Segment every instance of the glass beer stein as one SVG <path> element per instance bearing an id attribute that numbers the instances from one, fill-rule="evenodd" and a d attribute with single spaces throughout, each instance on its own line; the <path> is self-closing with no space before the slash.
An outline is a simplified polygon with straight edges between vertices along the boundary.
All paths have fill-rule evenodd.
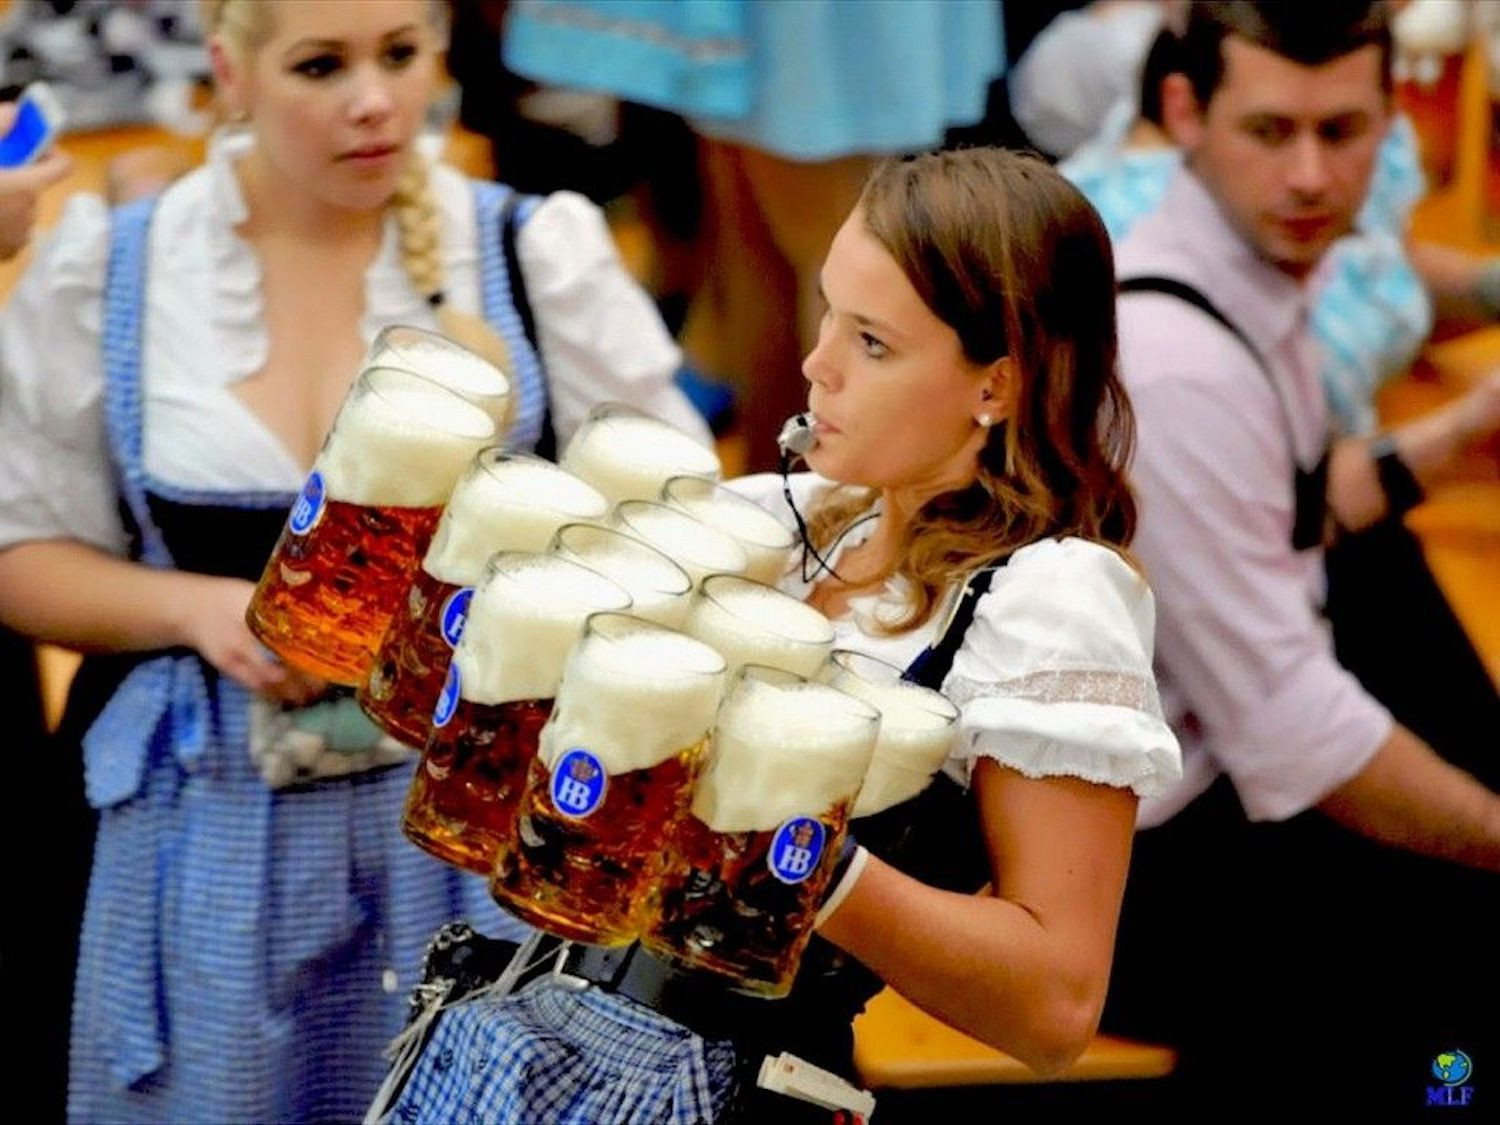
<path id="1" fill-rule="evenodd" d="M 663 488 L 661 497 L 664 502 L 733 537 L 747 553 L 746 576 L 772 586 L 787 572 L 792 550 L 796 541 L 794 534 L 761 506 L 726 487 L 701 477 L 680 476 L 670 479 Z"/>
<path id="2" fill-rule="evenodd" d="M 466 619 L 470 599 L 490 557 L 499 550 L 542 552 L 559 526 L 573 520 L 603 518 L 608 506 L 602 495 L 584 482 L 545 460 L 492 446 L 480 452 L 457 485 L 438 523 L 432 542 L 400 606 L 396 609 L 357 698 L 365 711 L 386 733 L 411 746 L 421 747 L 426 742 L 433 708 Z"/>
<path id="3" fill-rule="evenodd" d="M 656 499 L 667 480 L 675 475 L 690 474 L 718 479 L 723 472 L 716 452 L 675 427 L 623 404 L 607 403 L 596 407 L 565 447 L 559 463 L 604 493 L 612 504 L 629 499 Z"/>
<path id="4" fill-rule="evenodd" d="M 749 558 L 744 548 L 730 535 L 704 523 L 683 511 L 656 501 L 628 500 L 615 504 L 610 521 L 613 526 L 664 553 L 686 571 L 695 584 L 711 574 L 725 573 L 742 574 L 748 565 Z"/>
<path id="5" fill-rule="evenodd" d="M 484 410 L 494 421 L 498 437 L 503 437 L 509 425 L 513 402 L 510 379 L 495 366 L 470 350 L 438 333 L 407 325 L 392 325 L 381 329 L 372 343 L 363 367 L 385 366 L 408 371 L 433 380 L 458 393 Z"/>
<path id="6" fill-rule="evenodd" d="M 869 704 L 830 687 L 776 669 L 746 666 L 732 684 L 718 714 L 710 748 L 688 812 L 671 825 L 663 868 L 648 905 L 641 943 L 657 956 L 734 979 L 736 990 L 773 998 L 789 991 L 831 873 L 853 801 L 863 779 L 875 745 L 880 715 Z"/>
<path id="7" fill-rule="evenodd" d="M 724 688 L 725 662 L 714 650 L 677 632 L 629 615 L 594 614 L 571 656 L 520 800 L 514 837 L 500 846 L 490 887 L 497 902 L 533 925 L 569 939 L 604 945 L 626 944 L 637 936 L 645 893 L 658 871 L 667 825 L 686 811 L 698 765 Z"/>
<path id="8" fill-rule="evenodd" d="M 725 655 L 731 675 L 746 665 L 765 665 L 810 678 L 820 671 L 833 648 L 833 626 L 820 611 L 772 587 L 737 575 L 721 574 L 708 577 L 702 583 L 681 629 Z"/>
<path id="9" fill-rule="evenodd" d="M 575 562 L 552 555 L 503 552 L 493 557 L 469 604 L 468 617 L 434 708 L 429 737 L 409 791 L 402 826 L 409 839 L 445 861 L 488 876 L 493 866 L 497 847 L 513 830 L 516 807 L 569 654 L 591 613 L 629 609 L 630 595 L 614 581 Z"/>
<path id="10" fill-rule="evenodd" d="M 413 572 L 429 544 L 444 504 L 467 463 L 496 436 L 494 423 L 484 411 L 442 385 L 406 371 L 379 367 L 362 370 L 339 412 L 247 608 L 247 623 L 257 638 L 291 665 L 334 683 L 353 687 L 366 675 L 386 627 L 409 586 Z"/>
<path id="11" fill-rule="evenodd" d="M 671 628 L 677 628 L 685 617 L 693 595 L 693 583 L 684 570 L 661 552 L 622 532 L 592 524 L 574 523 L 560 528 L 552 541 L 551 552 L 595 569 L 620 583 L 632 596 L 632 615 Z"/>

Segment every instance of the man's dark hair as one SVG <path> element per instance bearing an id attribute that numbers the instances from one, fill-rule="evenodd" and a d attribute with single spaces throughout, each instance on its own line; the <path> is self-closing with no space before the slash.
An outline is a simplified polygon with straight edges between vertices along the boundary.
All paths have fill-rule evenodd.
<path id="1" fill-rule="evenodd" d="M 1163 80 L 1169 75 L 1182 70 L 1180 61 L 1181 43 L 1177 34 L 1169 28 L 1161 28 L 1149 49 L 1142 65 L 1139 96 L 1139 112 L 1141 117 L 1158 126 L 1163 126 L 1164 122 L 1161 88 Z"/>
<path id="2" fill-rule="evenodd" d="M 1188 78 L 1200 107 L 1206 107 L 1223 80 L 1224 70 L 1223 40 L 1232 35 L 1300 64 L 1313 67 L 1329 62 L 1372 44 L 1380 47 L 1382 86 L 1389 92 L 1392 45 L 1388 7 L 1382 0 L 1201 0 L 1191 5 L 1179 49 L 1180 69 Z"/>

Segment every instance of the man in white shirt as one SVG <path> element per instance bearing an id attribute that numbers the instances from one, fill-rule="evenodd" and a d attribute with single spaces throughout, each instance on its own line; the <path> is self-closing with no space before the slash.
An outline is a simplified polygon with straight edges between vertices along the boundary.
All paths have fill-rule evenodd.
<path id="1" fill-rule="evenodd" d="M 1497 985 L 1493 905 L 1500 901 L 1500 796 L 1404 727 L 1338 662 L 1320 610 L 1325 591 L 1323 544 L 1328 527 L 1358 531 L 1405 507 L 1496 423 L 1500 382 L 1476 399 L 1476 412 L 1439 429 L 1416 423 L 1374 440 L 1327 441 L 1327 414 L 1306 321 L 1308 278 L 1361 206 L 1389 115 L 1389 31 L 1382 5 L 1340 3 L 1297 9 L 1245 2 L 1194 5 L 1183 43 L 1183 72 L 1163 83 L 1164 117 L 1187 160 L 1159 210 L 1119 247 L 1121 365 L 1140 428 L 1133 477 L 1142 505 L 1136 548 L 1158 597 L 1157 665 L 1164 707 L 1184 746 L 1184 782 L 1160 800 L 1145 803 L 1122 927 L 1111 1028 L 1165 1037 L 1183 1050 L 1183 1087 L 1196 1103 L 1226 1091 L 1265 1110 L 1288 1106 L 1290 1091 L 1326 1081 L 1341 1105 L 1423 1106 L 1434 1056 L 1458 1048 L 1477 1058 L 1494 1032 Z M 1495 785 L 1500 759 L 1493 728 L 1470 732 L 1481 746 L 1441 748 Z"/>

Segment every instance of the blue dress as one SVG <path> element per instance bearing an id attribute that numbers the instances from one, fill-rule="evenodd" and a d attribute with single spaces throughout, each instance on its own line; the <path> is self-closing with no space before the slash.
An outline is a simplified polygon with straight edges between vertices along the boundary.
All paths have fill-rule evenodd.
<path id="1" fill-rule="evenodd" d="M 1322 266 L 1309 322 L 1320 349 L 1320 376 L 1332 417 L 1340 433 L 1363 436 L 1377 427 L 1374 396 L 1381 383 L 1409 368 L 1432 330 L 1433 312 L 1429 296 L 1405 252 L 1405 229 L 1410 212 L 1425 190 L 1413 129 L 1405 117 L 1397 117 L 1381 146 L 1367 198 L 1356 220 L 1356 231 L 1335 243 Z M 1119 143 L 1125 124 L 1117 110 L 1101 137 L 1058 166 L 1098 210 L 1112 239 L 1118 243 L 1140 219 L 1156 210 L 1181 159 L 1176 149 L 1123 150 Z"/>
<path id="2" fill-rule="evenodd" d="M 358 1120 L 384 1076 L 383 1048 L 401 1028 L 426 943 L 437 926 L 467 916 L 488 933 L 517 935 L 517 924 L 492 906 L 483 881 L 447 868 L 404 840 L 398 827 L 411 769 L 407 764 L 274 792 L 262 780 L 247 751 L 248 694 L 189 651 L 145 653 L 128 672 L 84 738 L 86 792 L 100 819 L 75 991 L 68 1115 L 75 1121 L 200 1122 Z M 280 493 L 190 493 L 149 477 L 142 458 L 141 337 L 152 199 L 114 213 L 104 299 L 105 415 L 108 441 L 138 562 L 256 579 L 294 496 Z M 475 183 L 484 311 L 510 348 L 519 400 L 512 444 L 529 448 L 540 433 L 547 398 L 541 369 L 511 302 L 497 221 L 509 188 Z M 517 210 L 522 220 L 535 208 L 530 199 Z"/>
<path id="3" fill-rule="evenodd" d="M 989 84 L 1005 71 L 1004 44 L 999 0 L 778 0 L 758 3 L 746 0 L 519 0 L 511 5 L 503 48 L 506 67 L 539 82 L 606 93 L 680 113 L 706 135 L 755 147 L 794 161 L 823 161 L 850 155 L 919 151 L 937 146 L 950 126 L 973 124 L 984 116 Z"/>

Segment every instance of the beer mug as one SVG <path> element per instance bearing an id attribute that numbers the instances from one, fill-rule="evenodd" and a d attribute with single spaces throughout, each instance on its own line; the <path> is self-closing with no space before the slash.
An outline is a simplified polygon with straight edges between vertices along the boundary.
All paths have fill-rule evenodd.
<path id="1" fill-rule="evenodd" d="M 497 550 L 542 552 L 559 526 L 573 520 L 602 518 L 608 509 L 605 499 L 593 488 L 546 460 L 492 446 L 479 453 L 455 489 L 439 521 L 430 546 L 401 605 L 396 610 L 357 697 L 365 712 L 389 735 L 418 748 L 426 742 L 432 710 L 465 622 L 474 585 L 482 578 L 486 562 Z"/>
<path id="2" fill-rule="evenodd" d="M 620 403 L 606 403 L 596 407 L 565 447 L 560 463 L 601 491 L 613 503 L 631 499 L 656 499 L 668 478 L 685 473 L 718 479 L 722 470 L 716 453 L 676 427 Z"/>
<path id="3" fill-rule="evenodd" d="M 795 535 L 764 508 L 721 484 L 696 476 L 677 476 L 668 481 L 662 491 L 662 502 L 680 509 L 702 522 L 727 533 L 737 540 L 747 554 L 746 576 L 773 586 L 787 573 L 791 553 L 796 541 Z"/>
<path id="4" fill-rule="evenodd" d="M 352 686 L 361 681 L 428 545 L 443 507 L 469 460 L 496 437 L 495 424 L 484 411 L 442 385 L 407 371 L 378 367 L 363 369 L 341 408 L 247 608 L 247 624 L 260 641 L 290 664 L 333 683 Z"/>
<path id="5" fill-rule="evenodd" d="M 710 645 L 726 657 L 731 675 L 745 665 L 765 665 L 806 677 L 818 674 L 833 648 L 833 626 L 820 611 L 774 588 L 737 575 L 719 574 L 704 579 L 681 627 L 684 632 Z"/>
<path id="6" fill-rule="evenodd" d="M 508 428 L 514 403 L 509 378 L 489 361 L 443 335 L 409 325 L 391 325 L 380 330 L 369 348 L 363 367 L 390 367 L 408 371 L 441 383 L 483 409 L 495 422 L 498 437 L 503 438 Z"/>
<path id="7" fill-rule="evenodd" d="M 938 691 L 902 679 L 902 670 L 882 660 L 850 650 L 834 650 L 822 678 L 826 683 L 875 707 L 882 717 L 872 761 L 850 814 L 856 818 L 871 816 L 911 799 L 923 791 L 948 758 L 957 735 L 959 708 Z"/>
<path id="8" fill-rule="evenodd" d="M 552 555 L 501 552 L 492 558 L 471 600 L 466 623 L 434 708 L 430 735 L 408 793 L 402 827 L 408 838 L 434 855 L 460 867 L 489 875 L 497 847 L 513 830 L 515 812 L 542 727 L 550 713 L 567 658 L 591 613 L 629 609 L 629 594 L 611 579 L 575 562 Z"/>
<path id="9" fill-rule="evenodd" d="M 733 537 L 706 524 L 680 510 L 655 501 L 627 500 L 615 505 L 609 520 L 614 527 L 658 550 L 672 559 L 689 575 L 695 585 L 708 575 L 722 573 L 742 574 L 749 563 L 747 552 Z"/>
<path id="10" fill-rule="evenodd" d="M 840 848 L 851 805 L 868 768 L 880 720 L 872 705 L 832 688 L 782 671 L 750 665 L 741 671 L 720 707 L 708 755 L 695 788 L 690 813 L 671 824 L 664 867 L 648 905 L 642 944 L 658 956 L 733 978 L 739 991 L 772 998 L 789 991 Z"/>
<path id="11" fill-rule="evenodd" d="M 500 847 L 490 888 L 497 902 L 533 925 L 563 937 L 603 945 L 625 944 L 637 937 L 645 895 L 661 860 L 667 826 L 687 809 L 698 765 L 724 689 L 725 662 L 713 649 L 682 634 L 632 616 L 604 613 L 592 616 L 570 659 L 521 797 L 514 836 Z"/>
<path id="12" fill-rule="evenodd" d="M 551 545 L 551 552 L 588 566 L 613 579 L 625 588 L 632 598 L 632 615 L 674 629 L 680 626 L 692 600 L 693 582 L 685 571 L 660 551 L 620 531 L 585 523 L 573 523 L 559 529 Z"/>

